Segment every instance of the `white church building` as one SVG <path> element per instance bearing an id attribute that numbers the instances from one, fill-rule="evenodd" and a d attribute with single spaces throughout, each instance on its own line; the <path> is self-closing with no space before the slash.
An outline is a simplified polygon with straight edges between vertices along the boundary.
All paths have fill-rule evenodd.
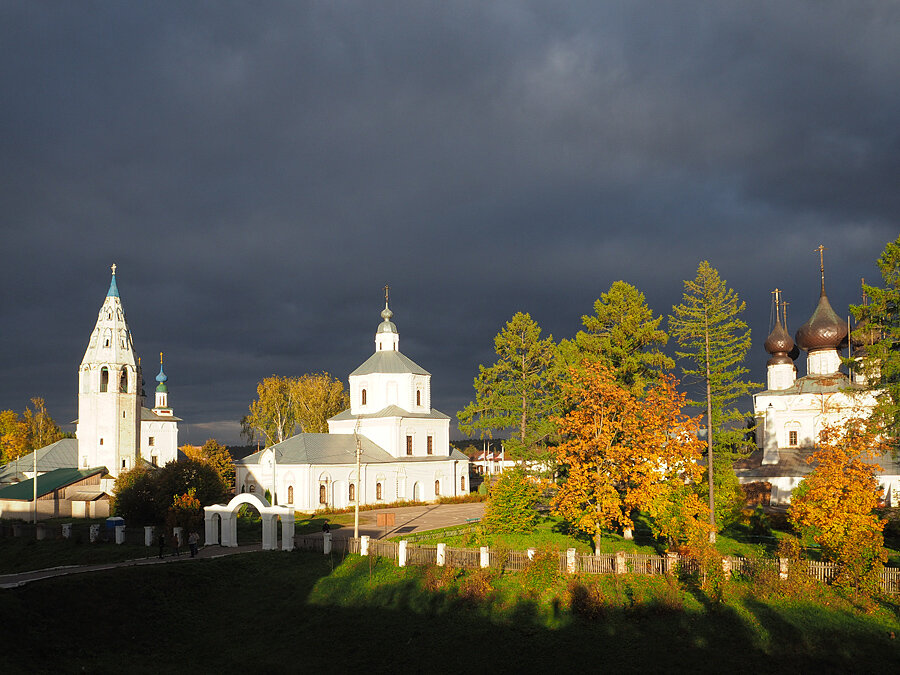
<path id="1" fill-rule="evenodd" d="M 853 417 L 868 417 L 876 403 L 875 395 L 866 385 L 865 379 L 858 373 L 849 376 L 841 371 L 840 349 L 848 345 L 849 333 L 847 320 L 841 319 L 832 308 L 825 292 L 823 265 L 820 296 L 812 317 L 796 331 L 796 341 L 791 339 L 782 321 L 778 291 L 775 296 L 776 317 L 775 326 L 765 342 L 765 348 L 771 357 L 767 363 L 767 389 L 753 395 L 757 449 L 749 458 L 736 464 L 736 474 L 742 484 L 770 484 L 769 504 L 789 505 L 792 491 L 815 468 L 806 461 L 815 452 L 820 432 L 825 426 L 840 425 Z M 884 490 L 885 504 L 895 506 L 900 502 L 900 466 L 889 453 L 871 461 L 881 467 L 878 478 Z M 806 376 L 798 379 L 794 362 L 801 350 L 806 351 Z"/>
<path id="2" fill-rule="evenodd" d="M 386 504 L 399 501 L 433 501 L 442 496 L 454 496 L 468 493 L 468 457 L 449 446 L 449 417 L 431 407 L 431 374 L 399 351 L 399 336 L 386 301 L 376 333 L 374 354 L 349 375 L 350 408 L 328 420 L 329 433 L 301 433 L 236 462 L 236 485 L 239 492 L 262 493 L 268 490 L 277 505 L 290 506 L 299 511 L 311 512 L 319 509 L 351 507 L 358 498 L 361 504 Z M 358 452 L 360 475 L 356 473 Z"/>
<path id="3" fill-rule="evenodd" d="M 70 516 L 102 517 L 108 515 L 108 502 L 116 476 L 143 462 L 157 467 L 178 459 L 178 420 L 168 402 L 167 377 L 164 372 L 161 353 L 154 408 L 143 407 L 141 364 L 136 357 L 131 333 L 128 327 L 116 279 L 116 266 L 112 265 L 111 281 L 78 371 L 78 418 L 76 422 L 76 439 L 64 439 L 0 467 L 0 515 L 13 518 L 18 513 L 31 513 L 36 462 L 39 517 Z"/>

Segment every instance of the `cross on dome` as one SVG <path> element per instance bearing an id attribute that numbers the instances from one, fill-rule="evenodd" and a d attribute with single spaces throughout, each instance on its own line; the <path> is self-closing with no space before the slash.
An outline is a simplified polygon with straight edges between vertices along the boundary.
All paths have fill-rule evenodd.
<path id="1" fill-rule="evenodd" d="M 111 266 L 112 274 L 115 275 L 117 266 L 114 262 Z"/>

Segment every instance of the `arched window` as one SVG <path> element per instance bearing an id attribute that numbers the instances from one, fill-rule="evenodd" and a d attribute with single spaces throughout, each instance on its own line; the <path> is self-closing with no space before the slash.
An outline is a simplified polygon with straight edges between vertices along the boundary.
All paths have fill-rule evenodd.
<path id="1" fill-rule="evenodd" d="M 108 368 L 104 366 L 101 370 L 100 388 L 100 392 L 107 392 L 109 384 L 109 373 Z"/>
<path id="2" fill-rule="evenodd" d="M 461 491 L 465 491 L 465 476 L 461 476 L 460 479 L 460 487 Z"/>
<path id="3" fill-rule="evenodd" d="M 324 484 L 319 486 L 319 503 L 322 504 L 326 504 L 326 487 Z"/>
<path id="4" fill-rule="evenodd" d="M 356 489 L 355 483 L 350 482 L 349 487 L 349 501 L 355 501 L 356 498 L 355 493 L 356 492 L 355 487 Z"/>
<path id="5" fill-rule="evenodd" d="M 366 405 L 367 401 L 367 394 L 366 389 L 362 389 L 361 392 L 361 405 Z"/>
<path id="6" fill-rule="evenodd" d="M 127 369 L 123 367 L 121 374 L 119 386 L 119 391 L 123 393 L 128 393 L 128 376 Z"/>
<path id="7" fill-rule="evenodd" d="M 421 390 L 417 390 L 416 393 L 416 404 L 417 406 L 421 406 Z"/>
<path id="8" fill-rule="evenodd" d="M 380 501 L 383 497 L 383 489 L 382 484 L 383 483 L 380 482 L 376 483 L 376 499 Z"/>
<path id="9" fill-rule="evenodd" d="M 249 488 L 249 492 L 251 493 L 255 493 L 255 484 L 250 484 Z"/>
<path id="10" fill-rule="evenodd" d="M 292 486 L 288 486 L 288 504 L 293 504 L 294 502 L 294 487 L 291 485 Z"/>
<path id="11" fill-rule="evenodd" d="M 434 495 L 439 497 L 440 493 L 440 480 L 435 480 L 434 485 Z"/>

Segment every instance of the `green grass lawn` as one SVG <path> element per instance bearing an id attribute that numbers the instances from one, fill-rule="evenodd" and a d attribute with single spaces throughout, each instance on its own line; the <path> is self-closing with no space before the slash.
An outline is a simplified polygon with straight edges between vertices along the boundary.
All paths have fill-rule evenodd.
<path id="1" fill-rule="evenodd" d="M 71 576 L 0 591 L 5 618 L 3 672 L 228 672 L 240 669 L 252 672 L 350 672 L 454 672 L 480 670 L 550 670 L 741 672 L 891 672 L 900 658 L 900 626 L 900 608 L 895 601 L 856 605 L 824 587 L 812 595 L 759 592 L 745 582 L 729 582 L 720 604 L 690 583 L 658 577 L 563 577 L 539 567 L 527 573 L 503 574 L 435 568 L 398 568 L 390 561 L 295 552 L 267 552 Z M 95 607 L 88 620 L 75 621 L 69 609 Z"/>

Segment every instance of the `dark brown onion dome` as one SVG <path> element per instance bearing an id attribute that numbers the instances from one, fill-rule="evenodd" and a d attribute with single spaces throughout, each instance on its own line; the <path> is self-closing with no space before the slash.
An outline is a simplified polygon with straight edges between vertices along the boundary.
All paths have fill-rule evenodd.
<path id="1" fill-rule="evenodd" d="M 832 308 L 823 289 L 816 308 L 809 320 L 799 328 L 796 334 L 796 342 L 799 347 L 808 351 L 815 351 L 825 349 L 836 349 L 845 343 L 848 333 L 846 322 L 842 321 Z"/>
<path id="2" fill-rule="evenodd" d="M 763 345 L 766 351 L 773 356 L 766 365 L 787 364 L 793 363 L 788 353 L 793 350 L 795 346 L 794 342 L 782 325 L 779 320 Z"/>
<path id="3" fill-rule="evenodd" d="M 800 349 L 795 342 L 793 347 L 788 353 L 789 358 L 793 361 L 796 361 L 799 357 L 801 353 Z"/>

